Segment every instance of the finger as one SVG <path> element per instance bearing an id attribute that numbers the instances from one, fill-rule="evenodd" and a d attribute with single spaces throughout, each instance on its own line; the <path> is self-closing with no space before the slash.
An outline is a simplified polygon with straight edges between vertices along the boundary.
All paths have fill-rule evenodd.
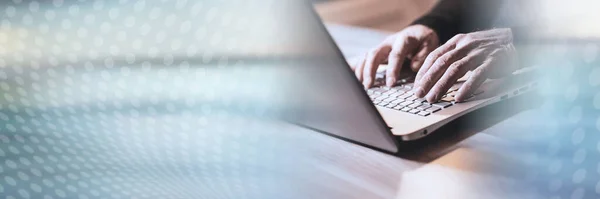
<path id="1" fill-rule="evenodd" d="M 478 62 L 478 57 L 482 56 L 483 52 L 481 51 L 476 51 L 471 53 L 465 57 L 451 64 L 440 79 L 435 84 L 425 97 L 428 102 L 433 103 L 437 101 L 453 86 L 456 81 L 462 77 L 477 64 L 482 62 Z"/>
<path id="2" fill-rule="evenodd" d="M 467 81 L 460 87 L 455 96 L 455 100 L 458 102 L 462 102 L 470 98 L 472 93 L 474 93 L 481 85 L 487 78 L 487 72 L 492 65 L 494 61 L 493 60 L 491 61 L 487 61 L 485 62 L 476 69 L 473 72 Z"/>
<path id="3" fill-rule="evenodd" d="M 358 59 L 356 63 L 357 63 L 355 70 L 354 69 L 355 75 L 359 81 L 360 82 L 362 83 L 363 71 L 365 61 L 365 57 L 368 56 L 365 54 Z"/>
<path id="4" fill-rule="evenodd" d="M 404 39 L 398 39 L 393 46 L 388 58 L 388 67 L 386 71 L 386 86 L 390 87 L 394 86 L 401 71 L 404 62 L 409 52 L 414 50 L 416 42 L 412 42 L 408 40 Z"/>
<path id="5" fill-rule="evenodd" d="M 446 53 L 454 49 L 455 49 L 457 43 L 460 37 L 457 35 L 430 53 L 427 56 L 424 62 L 418 72 L 415 79 L 415 83 L 417 83 L 429 70 L 435 61 Z M 415 93 L 416 91 L 418 87 L 419 86 L 415 85 Z"/>
<path id="6" fill-rule="evenodd" d="M 426 73 L 421 77 L 422 78 L 415 83 L 417 88 L 415 92 L 415 96 L 421 98 L 425 96 L 431 89 L 435 83 L 439 80 L 449 67 L 453 63 L 457 60 L 461 59 L 464 55 L 463 56 L 465 50 L 461 49 L 454 49 L 449 52 L 438 58 Z"/>
<path id="7" fill-rule="evenodd" d="M 435 50 L 436 46 L 432 43 L 424 43 L 426 44 L 422 45 L 418 51 L 413 57 L 411 61 L 411 69 L 415 72 L 419 71 L 419 70 L 422 66 L 424 64 L 425 60 L 430 53 Z M 427 41 L 430 42 L 432 41 Z"/>
<path id="8" fill-rule="evenodd" d="M 376 71 L 380 64 L 382 64 L 387 58 L 391 50 L 391 46 L 388 45 L 384 45 L 371 51 L 367 57 L 365 61 L 364 67 L 363 70 L 363 77 L 362 81 L 365 88 L 369 88 L 373 85 L 376 73 Z"/>

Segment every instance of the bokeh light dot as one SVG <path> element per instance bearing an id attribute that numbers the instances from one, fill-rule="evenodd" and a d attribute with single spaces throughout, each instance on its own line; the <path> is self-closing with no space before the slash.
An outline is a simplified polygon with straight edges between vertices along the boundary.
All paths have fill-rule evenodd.
<path id="1" fill-rule="evenodd" d="M 16 8 L 13 6 L 7 6 L 5 9 L 5 13 L 7 17 L 11 18 L 15 16 L 16 12 Z"/>
<path id="2" fill-rule="evenodd" d="M 569 121 L 572 123 L 576 123 L 580 121 L 582 117 L 582 108 L 579 106 L 578 106 L 571 108 L 571 109 L 568 114 Z"/>
<path id="3" fill-rule="evenodd" d="M 584 198 L 585 194 L 585 190 L 582 188 L 576 188 L 572 193 L 570 198 L 573 199 L 580 199 Z"/>
<path id="4" fill-rule="evenodd" d="M 549 187 L 548 185 L 549 191 L 554 192 L 559 190 L 562 186 L 562 181 L 557 179 L 556 179 L 549 181 Z"/>
<path id="5" fill-rule="evenodd" d="M 573 174 L 572 178 L 572 182 L 575 183 L 579 183 L 583 182 L 587 174 L 587 171 L 584 169 L 579 169 Z"/>
<path id="6" fill-rule="evenodd" d="M 594 67 L 590 73 L 589 76 L 589 84 L 592 86 L 596 86 L 600 85 L 600 67 Z"/>
<path id="7" fill-rule="evenodd" d="M 578 97 L 579 93 L 579 89 L 577 85 L 575 83 L 574 85 L 570 85 L 567 89 L 565 93 L 565 97 L 568 101 L 573 102 Z"/>

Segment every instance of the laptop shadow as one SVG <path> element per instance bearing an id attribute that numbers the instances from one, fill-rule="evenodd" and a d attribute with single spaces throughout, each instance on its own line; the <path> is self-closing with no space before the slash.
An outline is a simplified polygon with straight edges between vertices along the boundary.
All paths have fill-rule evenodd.
<path id="1" fill-rule="evenodd" d="M 401 141 L 400 146 L 400 150 L 395 155 L 401 158 L 423 163 L 429 163 L 450 152 L 457 148 L 457 144 L 473 135 L 499 123 L 523 111 L 533 109 L 540 105 L 539 101 L 530 99 L 540 99 L 537 92 L 531 92 L 506 100 L 505 100 L 469 113 L 445 125 L 424 138 L 413 141 Z"/>

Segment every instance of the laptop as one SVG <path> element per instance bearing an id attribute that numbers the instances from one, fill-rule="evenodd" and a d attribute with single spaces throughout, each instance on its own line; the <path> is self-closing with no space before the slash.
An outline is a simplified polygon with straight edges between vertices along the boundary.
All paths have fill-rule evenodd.
<path id="1" fill-rule="evenodd" d="M 439 102 L 429 103 L 425 100 L 415 97 L 411 91 L 415 74 L 405 73 L 396 86 L 391 88 L 385 87 L 383 73 L 378 73 L 375 87 L 365 90 L 362 85 L 355 77 L 342 53 L 311 6 L 307 6 L 312 11 L 309 17 L 312 28 L 307 28 L 310 32 L 312 39 L 320 41 L 320 54 L 329 56 L 310 67 L 306 67 L 294 73 L 298 80 L 297 85 L 303 85 L 303 88 L 297 88 L 298 93 L 303 93 L 301 99 L 295 105 L 304 111 L 296 113 L 292 120 L 295 124 L 348 141 L 379 150 L 392 153 L 397 153 L 403 143 L 420 139 L 431 134 L 444 125 L 468 113 L 495 103 L 521 95 L 534 89 L 538 85 L 532 78 L 532 69 L 523 69 L 506 78 L 493 80 L 486 80 L 478 90 L 465 102 L 457 103 L 454 99 L 454 95 L 462 83 L 469 77 L 469 73 L 459 80 L 444 96 Z"/>

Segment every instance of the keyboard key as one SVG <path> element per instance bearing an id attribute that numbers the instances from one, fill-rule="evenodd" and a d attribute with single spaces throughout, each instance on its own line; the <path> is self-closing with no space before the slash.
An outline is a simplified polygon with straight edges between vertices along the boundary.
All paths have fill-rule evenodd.
<path id="1" fill-rule="evenodd" d="M 425 111 L 421 111 L 417 113 L 418 115 L 422 116 L 426 116 L 430 115 L 430 113 Z"/>
<path id="2" fill-rule="evenodd" d="M 411 92 L 412 91 L 412 87 L 410 86 L 403 85 L 401 89 L 405 91 L 406 92 Z"/>
<path id="3" fill-rule="evenodd" d="M 403 93 L 396 92 L 394 93 L 389 95 L 389 97 L 394 97 L 394 98 L 401 95 Z"/>
<path id="4" fill-rule="evenodd" d="M 389 102 L 381 100 L 378 104 L 383 104 L 381 103 L 389 104 Z"/>
<path id="5" fill-rule="evenodd" d="M 410 101 L 404 101 L 406 102 L 403 102 L 399 105 L 405 106 L 407 106 L 414 103 Z"/>
<path id="6" fill-rule="evenodd" d="M 446 108 L 452 105 L 453 104 L 449 102 L 445 102 L 441 101 L 443 102 L 438 102 L 431 105 L 434 106 L 441 108 Z"/>
<path id="7" fill-rule="evenodd" d="M 426 111 L 432 113 L 434 113 L 441 110 L 441 108 L 433 106 L 434 107 L 431 107 L 425 110 Z"/>
<path id="8" fill-rule="evenodd" d="M 416 108 L 420 106 L 422 104 L 414 103 L 407 106 L 411 108 Z"/>
<path id="9" fill-rule="evenodd" d="M 417 97 L 413 95 L 409 96 L 411 97 L 406 98 L 406 100 L 411 101 L 413 101 L 417 99 Z"/>
<path id="10" fill-rule="evenodd" d="M 389 104 L 388 102 L 381 102 L 376 105 L 384 107 Z"/>
<path id="11" fill-rule="evenodd" d="M 381 101 L 387 102 L 390 102 L 396 100 L 395 98 L 386 98 Z"/>
<path id="12" fill-rule="evenodd" d="M 455 100 L 454 97 L 448 96 L 447 96 L 443 98 L 442 97 L 441 101 L 450 102 L 454 101 Z"/>
<path id="13" fill-rule="evenodd" d="M 392 108 L 396 110 L 400 110 L 406 107 L 404 106 L 398 105 Z"/>
<path id="14" fill-rule="evenodd" d="M 401 95 L 402 94 L 406 93 L 406 91 L 402 90 L 402 88 L 401 88 L 396 87 L 392 89 L 395 90 L 397 94 Z"/>
<path id="15" fill-rule="evenodd" d="M 405 107 L 401 109 L 401 111 L 408 112 L 408 111 L 413 110 L 409 107 Z"/>
<path id="16" fill-rule="evenodd" d="M 415 108 L 422 111 L 423 111 L 431 107 L 431 105 L 427 104 L 422 104 L 419 106 Z"/>
<path id="17" fill-rule="evenodd" d="M 448 93 L 456 91 L 460 88 L 460 85 L 456 85 L 456 84 L 452 86 L 447 92 Z"/>
<path id="18" fill-rule="evenodd" d="M 392 108 L 396 106 L 396 104 L 388 104 L 384 107 L 388 108 Z"/>
<path id="19" fill-rule="evenodd" d="M 386 96 L 379 96 L 374 99 L 375 100 L 380 100 L 380 101 L 385 99 L 389 97 Z"/>
<path id="20" fill-rule="evenodd" d="M 380 91 L 379 87 L 372 87 L 374 88 L 367 89 L 367 91 L 376 92 L 380 92 Z"/>
<path id="21" fill-rule="evenodd" d="M 426 102 L 426 100 L 422 98 L 418 98 L 412 101 L 420 103 L 422 103 Z"/>
<path id="22" fill-rule="evenodd" d="M 400 99 L 394 99 L 396 100 L 389 102 L 392 104 L 398 104 L 404 102 L 404 100 Z"/>
<path id="23" fill-rule="evenodd" d="M 379 96 L 382 94 L 373 92 L 368 94 L 370 96 Z"/>
<path id="24" fill-rule="evenodd" d="M 412 110 L 408 111 L 409 113 L 416 114 L 420 112 L 419 110 L 415 109 L 410 109 Z"/>
<path id="25" fill-rule="evenodd" d="M 406 94 L 403 94 L 397 97 L 398 98 L 406 99 L 410 97 L 411 96 L 413 95 L 409 93 L 404 93 Z"/>
<path id="26" fill-rule="evenodd" d="M 385 92 L 384 91 L 383 95 L 388 95 L 388 96 L 393 94 L 397 92 L 393 90 L 389 90 Z"/>

